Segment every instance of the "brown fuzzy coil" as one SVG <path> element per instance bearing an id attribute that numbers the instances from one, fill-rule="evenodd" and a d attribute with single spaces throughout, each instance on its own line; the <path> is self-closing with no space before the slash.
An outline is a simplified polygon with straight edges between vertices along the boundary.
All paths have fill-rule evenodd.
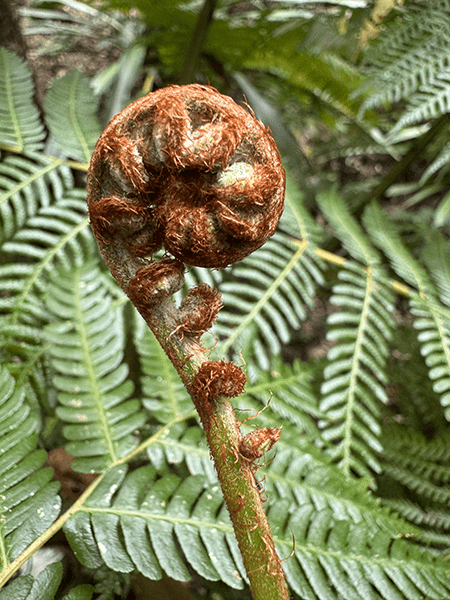
<path id="1" fill-rule="evenodd" d="M 113 118 L 99 139 L 94 150 L 88 175 L 88 203 L 93 231 L 97 238 L 105 245 L 119 244 L 137 257 L 147 258 L 162 247 L 183 263 L 196 266 L 222 268 L 243 258 L 261 246 L 274 232 L 283 209 L 285 177 L 278 150 L 270 133 L 250 112 L 208 86 L 194 84 L 163 88 L 135 101 Z"/>
<path id="2" fill-rule="evenodd" d="M 247 381 L 246 377 L 240 368 L 232 362 L 228 362 L 224 360 L 218 361 L 205 361 L 200 367 L 194 378 L 193 385 L 193 394 L 205 405 L 213 402 L 222 396 L 229 398 L 238 396 L 243 392 L 245 383 Z"/>

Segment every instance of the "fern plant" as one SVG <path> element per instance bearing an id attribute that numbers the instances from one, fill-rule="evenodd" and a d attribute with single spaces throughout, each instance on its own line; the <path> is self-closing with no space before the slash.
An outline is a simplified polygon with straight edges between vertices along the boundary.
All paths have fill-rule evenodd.
<path id="1" fill-rule="evenodd" d="M 383 35 L 367 48 L 362 65 L 369 78 L 362 84 L 359 91 L 365 94 L 359 113 L 361 117 L 368 109 L 389 105 L 393 108 L 378 132 L 384 144 L 388 144 L 395 155 L 405 157 L 393 169 L 395 178 L 385 177 L 374 190 L 377 195 L 388 190 L 390 196 L 408 195 L 407 205 L 411 206 L 435 196 L 444 188 L 448 177 L 449 151 L 447 136 L 449 106 L 448 69 L 448 27 L 450 16 L 450 6 L 447 0 L 430 3 L 417 0 L 403 4 L 399 3 L 390 14 L 384 25 Z M 401 181 L 410 162 L 419 156 L 425 157 L 426 163 L 419 176 Z M 448 221 L 448 200 L 445 194 L 435 215 L 435 224 L 439 226 Z"/>
<path id="2" fill-rule="evenodd" d="M 277 448 L 256 473 L 276 544 L 293 598 L 313 600 L 352 598 L 442 600 L 450 596 L 450 577 L 446 558 L 449 540 L 448 482 L 449 478 L 448 433 L 450 376 L 449 245 L 443 231 L 430 232 L 433 215 L 420 214 L 422 222 L 395 219 L 372 203 L 359 223 L 336 187 L 321 191 L 313 215 L 290 173 L 284 214 L 275 237 L 252 256 L 219 273 L 193 267 L 187 279 L 209 282 L 221 290 L 224 303 L 211 337 L 211 357 L 232 357 L 244 363 L 249 382 L 233 406 L 247 429 L 284 426 Z M 246 588 L 246 575 L 202 431 L 191 402 L 171 364 L 104 267 L 89 229 L 82 178 L 100 127 L 96 115 L 98 103 L 86 76 L 76 72 L 56 81 L 46 96 L 44 124 L 33 104 L 31 71 L 21 59 L 1 48 L 0 89 L 0 513 L 0 598 L 60 598 L 61 564 L 51 564 L 37 577 L 22 574 L 23 563 L 62 529 L 75 557 L 85 567 L 126 575 L 136 571 L 153 581 L 165 576 L 187 582 L 194 571 L 210 589 L 218 581 L 237 591 Z M 286 360 L 285 344 L 294 344 L 318 297 L 330 303 L 324 327 L 331 347 L 321 361 Z M 57 483 L 45 463 L 47 451 L 63 444 L 74 458 L 72 468 L 97 477 L 71 506 L 62 510 Z M 91 598 L 95 589 L 89 584 L 76 586 L 64 598 Z M 53 139 L 45 146 L 45 128 Z"/>

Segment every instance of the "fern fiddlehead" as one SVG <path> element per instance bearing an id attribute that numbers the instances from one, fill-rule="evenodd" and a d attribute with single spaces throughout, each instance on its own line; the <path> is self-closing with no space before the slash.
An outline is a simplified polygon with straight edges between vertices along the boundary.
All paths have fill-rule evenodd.
<path id="1" fill-rule="evenodd" d="M 288 592 L 254 478 L 253 457 L 260 457 L 279 438 L 279 429 L 263 430 L 251 440 L 251 454 L 241 451 L 246 445 L 229 399 L 243 392 L 246 376 L 233 362 L 207 360 L 200 338 L 212 325 L 222 304 L 220 294 L 205 283 L 193 288 L 177 308 L 172 301 L 172 295 L 184 285 L 184 264 L 221 269 L 243 258 L 263 245 L 274 232 L 283 209 L 285 177 L 278 151 L 271 135 L 249 112 L 210 87 L 193 84 L 162 89 L 132 103 L 113 119 L 100 137 L 94 150 L 88 175 L 88 202 L 91 225 L 106 263 L 119 284 L 142 315 L 176 368 L 199 413 L 233 524 L 255 600 L 288 599 Z M 153 255 L 163 248 L 173 256 L 155 260 Z"/>

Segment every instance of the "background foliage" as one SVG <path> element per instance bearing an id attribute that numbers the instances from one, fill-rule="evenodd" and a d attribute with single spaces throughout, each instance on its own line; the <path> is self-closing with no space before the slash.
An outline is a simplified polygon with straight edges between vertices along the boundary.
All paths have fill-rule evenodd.
<path id="1" fill-rule="evenodd" d="M 232 356 L 244 366 L 250 382 L 235 404 L 244 419 L 266 408 L 245 427 L 284 425 L 276 451 L 258 473 L 275 539 L 295 599 L 449 599 L 450 491 L 450 294 L 448 98 L 449 0 L 410 0 L 403 3 L 366 1 L 213 2 L 214 18 L 204 26 L 201 51 L 185 52 L 201 26 L 199 2 L 172 0 L 151 3 L 113 0 L 101 8 L 68 0 L 55 4 L 37 2 L 21 11 L 30 44 L 39 35 L 40 45 L 29 64 L 75 46 L 80 38 L 111 53 L 108 62 L 89 74 L 72 70 L 51 82 L 42 107 L 36 102 L 31 66 L 3 47 L 0 54 L 0 585 L 9 581 L 0 598 L 122 598 L 162 578 L 195 583 L 189 588 L 144 588 L 161 598 L 248 598 L 243 567 L 201 431 L 190 400 L 166 356 L 105 269 L 89 228 L 85 200 L 85 173 L 93 146 L 107 119 L 134 98 L 158 86 L 179 81 L 193 68 L 198 81 L 210 83 L 241 101 L 244 95 L 259 117 L 272 127 L 288 173 L 285 211 L 274 238 L 253 255 L 223 271 L 189 270 L 188 285 L 204 280 L 221 290 L 224 304 L 211 337 L 212 357 Z M 59 486 L 46 462 L 47 453 L 62 446 L 74 457 L 73 472 L 91 478 L 61 510 Z M 42 571 L 10 579 L 17 565 L 56 533 L 71 545 Z M 76 557 L 81 566 L 68 568 L 66 556 Z"/>

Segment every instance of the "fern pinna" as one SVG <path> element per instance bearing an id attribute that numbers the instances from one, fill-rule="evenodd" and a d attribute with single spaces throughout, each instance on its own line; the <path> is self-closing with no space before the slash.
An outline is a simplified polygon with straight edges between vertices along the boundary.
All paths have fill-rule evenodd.
<path id="1" fill-rule="evenodd" d="M 450 579 L 446 557 L 449 540 L 448 482 L 449 478 L 448 427 L 450 386 L 449 241 L 429 224 L 414 230 L 413 242 L 375 203 L 368 208 L 360 225 L 335 189 L 324 192 L 316 199 L 322 215 L 315 221 L 304 206 L 303 197 L 290 177 L 287 190 L 287 206 L 276 235 L 256 254 L 221 272 L 208 272 L 193 267 L 186 277 L 192 282 L 205 281 L 222 290 L 225 304 L 211 335 L 211 357 L 242 356 L 249 381 L 234 406 L 247 431 L 284 425 L 276 451 L 257 463 L 255 472 L 293 598 L 314 600 L 351 598 L 441 600 L 450 596 Z M 0 360 L 0 570 L 1 600 L 14 597 L 48 599 L 55 597 L 62 574 L 61 564 L 50 565 L 38 576 L 12 576 L 31 555 L 62 528 L 77 559 L 87 567 L 122 573 L 141 572 L 153 580 L 165 575 L 186 582 L 194 571 L 205 581 L 221 581 L 234 590 L 246 587 L 246 575 L 201 429 L 191 403 L 170 362 L 103 267 L 87 223 L 85 192 L 77 183 L 84 172 L 99 126 L 92 110 L 87 130 L 77 118 L 84 106 L 98 106 L 85 77 L 75 73 L 59 81 L 46 103 L 46 124 L 56 144 L 44 146 L 45 128 L 32 101 L 32 77 L 24 61 L 3 49 L 0 53 Z M 332 345 L 324 359 L 305 362 L 285 360 L 284 349 L 313 309 L 316 295 L 331 302 L 325 330 Z M 58 486 L 44 460 L 57 439 L 76 457 L 72 467 L 98 476 L 72 506 L 62 514 Z M 76 586 L 78 598 L 91 598 L 92 585 Z M 411 372 L 429 377 L 420 390 Z M 58 158 L 46 153 L 58 144 Z"/>

